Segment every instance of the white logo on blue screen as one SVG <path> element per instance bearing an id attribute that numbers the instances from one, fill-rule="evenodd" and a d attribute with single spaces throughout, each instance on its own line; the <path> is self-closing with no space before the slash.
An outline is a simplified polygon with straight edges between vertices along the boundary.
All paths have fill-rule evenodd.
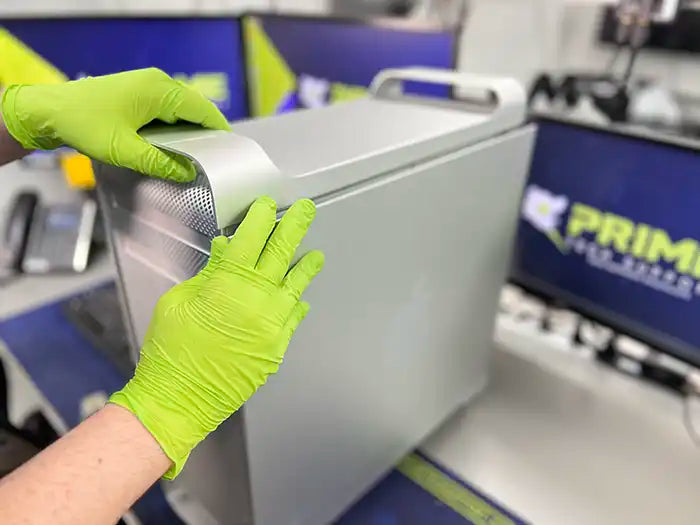
<path id="1" fill-rule="evenodd" d="M 700 242 L 691 238 L 678 238 L 662 228 L 644 223 L 579 202 L 572 202 L 568 196 L 554 193 L 537 185 L 530 185 L 525 190 L 521 211 L 523 220 L 547 237 L 564 257 L 584 257 L 587 264 L 597 269 L 640 284 L 679 299 L 690 300 L 700 293 Z"/>
<path id="2" fill-rule="evenodd" d="M 328 102 L 329 95 L 331 84 L 328 80 L 307 75 L 301 75 L 298 80 L 299 90 L 298 96 L 300 104 L 305 108 L 317 108 L 325 106 Z"/>
<path id="3" fill-rule="evenodd" d="M 568 207 L 569 199 L 563 195 L 556 195 L 543 188 L 536 185 L 530 185 L 525 192 L 522 208 L 522 217 L 536 229 L 547 236 L 560 251 L 566 253 L 566 247 L 559 231 L 561 220 Z"/>

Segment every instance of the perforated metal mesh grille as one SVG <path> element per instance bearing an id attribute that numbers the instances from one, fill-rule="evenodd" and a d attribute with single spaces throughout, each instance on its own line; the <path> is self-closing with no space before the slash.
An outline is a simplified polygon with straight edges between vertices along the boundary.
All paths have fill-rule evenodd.
<path id="1" fill-rule="evenodd" d="M 190 278 L 200 271 L 206 264 L 208 260 L 208 255 L 179 240 L 150 227 L 143 223 L 133 223 L 126 241 L 130 251 L 152 265 L 159 270 L 179 281 Z"/>
<path id="2" fill-rule="evenodd" d="M 208 256 L 182 243 L 167 237 L 163 240 L 163 251 L 167 260 L 176 261 L 178 266 L 184 273 L 186 278 L 193 276 L 203 269 L 208 260 Z"/>
<path id="3" fill-rule="evenodd" d="M 185 225 L 206 236 L 212 238 L 217 235 L 217 225 L 212 194 L 205 176 L 199 175 L 196 180 L 190 183 L 182 184 L 156 179 L 143 179 L 136 187 L 136 196 L 140 206 L 146 205 L 179 220 Z"/>

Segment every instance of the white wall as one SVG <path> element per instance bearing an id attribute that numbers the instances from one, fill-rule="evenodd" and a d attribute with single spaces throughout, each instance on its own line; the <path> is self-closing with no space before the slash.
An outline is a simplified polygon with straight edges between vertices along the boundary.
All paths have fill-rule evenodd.
<path id="1" fill-rule="evenodd" d="M 473 72 L 510 75 L 529 85 L 535 75 L 541 72 L 576 71 L 601 72 L 612 55 L 612 48 L 600 45 L 597 40 L 599 17 L 604 0 L 471 0 L 471 13 L 468 18 L 461 48 L 460 67 Z M 700 56 L 694 55 L 642 50 L 634 71 L 635 77 L 656 78 L 673 90 L 700 97 Z"/>
<path id="2" fill-rule="evenodd" d="M 558 62 L 558 43 L 560 39 L 559 31 L 563 14 L 563 5 L 561 0 L 470 0 L 468 13 L 460 50 L 460 68 L 470 72 L 510 76 L 528 84 L 536 73 L 548 69 Z"/>

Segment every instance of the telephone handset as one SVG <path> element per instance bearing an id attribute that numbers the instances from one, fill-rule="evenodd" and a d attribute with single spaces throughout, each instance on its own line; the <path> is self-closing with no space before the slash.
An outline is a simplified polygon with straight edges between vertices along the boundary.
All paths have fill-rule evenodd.
<path id="1" fill-rule="evenodd" d="M 40 205 L 37 194 L 23 191 L 15 199 L 10 211 L 3 241 L 0 245 L 0 281 L 18 273 L 41 274 L 53 272 L 82 272 L 87 268 L 96 216 L 97 207 L 94 200 L 87 198 L 75 203 L 63 204 Z"/>
<path id="2" fill-rule="evenodd" d="M 31 225 L 39 200 L 37 194 L 33 192 L 22 192 L 16 196 L 10 208 L 10 212 L 6 222 L 4 235 L 0 249 L 0 280 L 21 272 L 22 263 L 27 246 Z"/>

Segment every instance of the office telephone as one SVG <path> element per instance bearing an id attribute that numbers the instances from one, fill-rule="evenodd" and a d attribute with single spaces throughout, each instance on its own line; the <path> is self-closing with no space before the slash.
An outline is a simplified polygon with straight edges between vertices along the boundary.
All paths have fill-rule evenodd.
<path id="1" fill-rule="evenodd" d="M 38 197 L 36 193 L 30 192 L 22 192 L 16 196 L 10 208 L 10 212 L 5 225 L 5 231 L 2 246 L 0 246 L 0 279 L 5 279 L 21 271 L 22 262 L 27 244 L 30 227 L 34 213 L 38 203 Z"/>
<path id="2" fill-rule="evenodd" d="M 78 203 L 46 205 L 41 205 L 37 194 L 33 192 L 21 192 L 15 198 L 11 206 L 5 229 L 4 239 L 0 248 L 0 280 L 9 278 L 19 273 L 46 273 L 58 271 L 82 272 L 87 265 L 97 209 L 95 202 L 89 198 Z"/>

